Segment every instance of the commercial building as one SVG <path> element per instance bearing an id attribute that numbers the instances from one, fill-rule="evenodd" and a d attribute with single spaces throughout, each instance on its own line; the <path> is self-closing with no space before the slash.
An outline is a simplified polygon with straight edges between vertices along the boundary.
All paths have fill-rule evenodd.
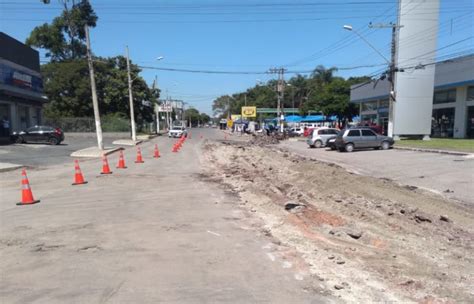
<path id="1" fill-rule="evenodd" d="M 39 52 L 27 46 L 2 32 L 0 32 L 0 136 L 2 140 L 8 139 L 11 132 L 30 127 L 41 123 L 42 119 L 42 109 L 43 105 L 47 100 L 43 93 L 43 84 L 40 72 Z"/>
<path id="2" fill-rule="evenodd" d="M 432 103 L 430 108 L 422 111 L 431 111 L 431 137 L 474 138 L 474 54 L 440 62 L 435 64 L 435 74 Z M 376 83 L 354 85 L 351 89 L 351 102 L 359 104 L 361 123 L 371 123 L 383 126 L 384 130 L 387 130 L 388 124 L 389 95 L 390 87 L 389 82 L 385 79 Z M 420 111 L 419 104 L 414 97 L 409 107 L 405 107 L 396 113 L 397 116 L 410 115 Z M 396 119 L 395 123 L 403 123 L 403 119 Z M 411 70 L 406 70 L 405 72 L 408 77 Z M 413 92 L 420 88 L 412 88 Z M 399 133 L 399 135 L 411 135 L 407 134 Z"/>

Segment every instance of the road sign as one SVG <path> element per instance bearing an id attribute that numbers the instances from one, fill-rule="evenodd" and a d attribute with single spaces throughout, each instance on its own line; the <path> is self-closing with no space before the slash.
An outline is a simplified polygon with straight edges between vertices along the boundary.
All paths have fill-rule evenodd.
<path id="1" fill-rule="evenodd" d="M 172 112 L 172 108 L 171 104 L 163 104 L 158 106 L 158 112 Z"/>
<path id="2" fill-rule="evenodd" d="M 254 106 L 245 106 L 247 107 L 242 107 L 241 112 L 243 118 L 252 117 L 256 117 L 257 112 L 257 108 Z"/>

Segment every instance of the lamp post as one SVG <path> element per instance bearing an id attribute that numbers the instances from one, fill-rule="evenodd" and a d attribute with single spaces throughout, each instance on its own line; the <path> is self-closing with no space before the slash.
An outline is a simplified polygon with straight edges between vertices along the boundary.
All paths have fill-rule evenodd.
<path id="1" fill-rule="evenodd" d="M 396 45 L 395 47 L 396 39 L 396 32 L 401 26 L 394 24 L 389 24 L 392 29 L 392 39 L 391 60 L 388 59 L 376 48 L 366 39 L 357 31 L 350 25 L 344 25 L 343 28 L 353 32 L 359 37 L 371 48 L 385 60 L 389 66 L 389 77 L 388 79 L 390 83 L 389 102 L 389 118 L 387 134 L 388 136 L 393 137 L 394 135 L 394 113 L 395 91 L 395 72 L 398 70 L 395 66 L 395 57 Z M 375 26 L 369 25 L 370 28 Z M 386 26 L 380 26 L 383 27 L 388 27 Z"/>

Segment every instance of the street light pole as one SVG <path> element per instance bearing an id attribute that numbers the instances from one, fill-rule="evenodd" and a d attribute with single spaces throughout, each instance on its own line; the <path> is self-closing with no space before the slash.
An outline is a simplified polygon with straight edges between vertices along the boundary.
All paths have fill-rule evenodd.
<path id="1" fill-rule="evenodd" d="M 136 142 L 136 131 L 135 124 L 134 111 L 134 107 L 132 91 L 132 83 L 130 67 L 129 52 L 128 46 L 126 46 L 127 69 L 128 79 L 129 100 L 130 112 L 131 121 L 132 141 Z"/>
<path id="2" fill-rule="evenodd" d="M 395 92 L 395 73 L 397 72 L 396 63 L 396 40 L 397 30 L 403 27 L 397 24 L 390 23 L 389 25 L 369 25 L 370 28 L 392 28 L 391 54 L 391 60 L 388 59 L 367 40 L 354 29 L 349 25 L 344 25 L 343 28 L 353 32 L 359 37 L 370 47 L 384 59 L 388 63 L 389 67 L 388 71 L 389 75 L 388 79 L 390 84 L 389 101 L 389 118 L 387 134 L 388 136 L 393 137 L 394 135 L 394 114 Z"/>
<path id="3" fill-rule="evenodd" d="M 88 64 L 90 76 L 92 96 L 94 116 L 95 120 L 98 147 L 100 150 L 104 150 L 103 140 L 102 136 L 102 132 L 98 102 L 95 79 L 91 50 L 90 42 L 89 29 L 87 25 L 85 25 L 86 44 L 87 48 L 87 54 Z"/>

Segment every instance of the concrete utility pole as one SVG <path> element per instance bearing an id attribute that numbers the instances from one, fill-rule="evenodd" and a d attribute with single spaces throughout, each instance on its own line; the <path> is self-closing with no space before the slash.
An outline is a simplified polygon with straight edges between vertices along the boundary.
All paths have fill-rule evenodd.
<path id="1" fill-rule="evenodd" d="M 89 29 L 87 25 L 85 25 L 86 42 L 87 48 L 87 54 L 88 64 L 90 76 L 92 96 L 94 114 L 96 129 L 98 148 L 103 151 L 104 148 L 103 141 L 101 124 L 100 117 L 96 87 L 94 71 L 92 58 L 91 51 Z"/>
<path id="2" fill-rule="evenodd" d="M 126 46 L 127 69 L 128 75 L 128 82 L 130 110 L 131 121 L 132 141 L 136 142 L 136 131 L 135 124 L 134 111 L 134 107 L 132 91 L 132 83 L 130 67 L 129 52 L 128 46 Z"/>
<path id="3" fill-rule="evenodd" d="M 277 106 L 278 120 L 280 124 L 280 131 L 282 134 L 284 130 L 283 115 L 283 110 L 282 110 L 284 91 L 284 74 L 286 70 L 287 69 L 281 68 L 273 68 L 269 70 L 270 73 L 274 73 L 278 74 L 277 95 Z"/>
<path id="4" fill-rule="evenodd" d="M 389 114 L 388 112 L 389 117 L 387 134 L 390 138 L 394 136 L 394 103 L 396 102 L 395 83 L 395 79 L 396 75 L 394 74 L 399 71 L 396 67 L 396 44 L 398 31 L 402 26 L 395 24 L 391 23 L 389 24 L 376 24 L 378 25 L 369 24 L 369 28 L 392 28 L 391 54 L 391 59 L 389 63 L 388 78 L 389 83 L 390 81 L 389 104 Z"/>

